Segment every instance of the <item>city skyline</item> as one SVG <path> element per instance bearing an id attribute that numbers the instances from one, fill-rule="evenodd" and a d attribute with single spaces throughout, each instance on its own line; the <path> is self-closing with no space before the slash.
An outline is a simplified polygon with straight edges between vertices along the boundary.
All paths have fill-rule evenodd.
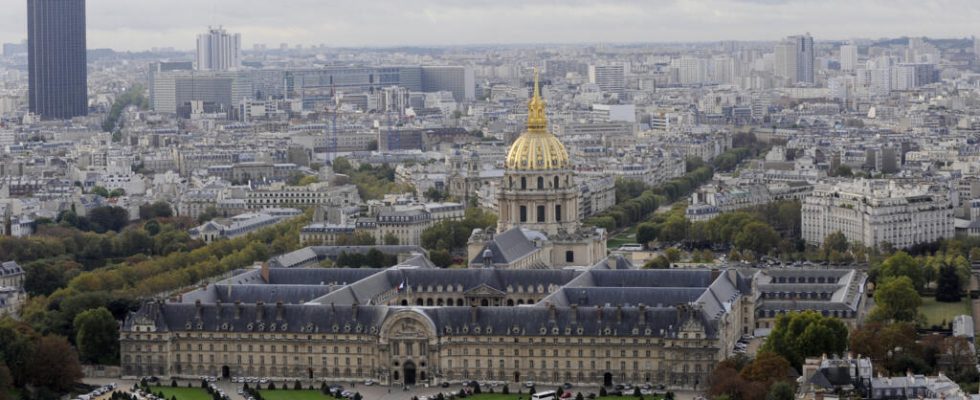
<path id="1" fill-rule="evenodd" d="M 300 0 L 290 2 L 289 10 L 273 2 L 215 0 L 204 2 L 181 0 L 166 3 L 107 0 L 88 3 L 88 47 L 138 51 L 160 46 L 183 50 L 193 49 L 195 37 L 208 25 L 223 26 L 231 31 L 242 33 L 243 49 L 251 49 L 254 44 L 264 44 L 273 49 L 281 43 L 338 47 L 441 46 L 484 44 L 694 42 L 729 40 L 774 40 L 808 31 L 819 41 L 908 36 L 949 37 L 970 37 L 978 31 L 973 24 L 980 16 L 980 3 L 958 0 L 927 2 L 849 2 L 834 0 L 818 4 L 792 0 L 731 0 L 644 2 L 632 1 L 592 2 L 576 1 L 556 3 L 547 2 L 423 0 L 406 7 L 400 3 L 376 2 L 327 6 L 318 1 Z M 26 37 L 25 2 L 14 2 L 0 16 L 0 42 L 19 42 Z"/>

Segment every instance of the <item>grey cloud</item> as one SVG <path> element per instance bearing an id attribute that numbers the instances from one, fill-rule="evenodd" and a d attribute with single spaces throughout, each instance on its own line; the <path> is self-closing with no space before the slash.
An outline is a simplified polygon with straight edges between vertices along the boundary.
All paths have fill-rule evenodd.
<path id="1" fill-rule="evenodd" d="M 818 40 L 911 35 L 926 35 L 936 37 L 969 36 L 980 30 L 974 24 L 980 17 L 980 2 L 969 0 L 722 0 L 367 0 L 359 1 L 285 0 L 88 0 L 89 46 L 139 50 L 159 45 L 187 49 L 193 47 L 195 34 L 209 25 L 223 25 L 232 31 L 242 33 L 246 48 L 257 42 L 273 45 L 281 42 L 341 46 L 429 45 L 478 43 L 695 41 L 734 40 L 773 40 L 789 34 L 810 31 Z M 0 8 L 0 41 L 16 41 L 25 37 L 25 0 L 5 0 Z"/>

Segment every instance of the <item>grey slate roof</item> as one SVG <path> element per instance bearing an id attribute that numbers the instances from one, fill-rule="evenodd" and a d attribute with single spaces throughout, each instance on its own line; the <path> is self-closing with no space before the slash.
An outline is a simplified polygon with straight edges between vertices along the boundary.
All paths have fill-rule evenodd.
<path id="1" fill-rule="evenodd" d="M 584 307 L 410 307 L 410 309 L 425 315 L 432 321 L 439 336 L 468 335 L 575 336 L 587 335 L 673 337 L 683 322 L 681 314 L 675 308 L 637 307 L 610 308 Z M 307 305 L 277 304 L 220 304 L 154 303 L 127 317 L 122 329 L 130 329 L 139 318 L 147 318 L 156 322 L 157 331 L 196 331 L 308 333 L 323 332 L 377 334 L 384 319 L 399 307 L 334 305 L 312 307 Z M 709 336 L 717 331 L 706 325 Z"/>
<path id="2" fill-rule="evenodd" d="M 521 259 L 539 250 L 535 244 L 530 240 L 525 232 L 519 227 L 514 227 L 494 237 L 475 258 L 470 261 L 471 264 L 484 264 L 484 253 L 489 249 L 492 264 L 508 264 Z"/>
<path id="3" fill-rule="evenodd" d="M 14 261 L 7 261 L 0 264 L 0 276 L 18 275 L 25 273 L 22 267 Z"/>

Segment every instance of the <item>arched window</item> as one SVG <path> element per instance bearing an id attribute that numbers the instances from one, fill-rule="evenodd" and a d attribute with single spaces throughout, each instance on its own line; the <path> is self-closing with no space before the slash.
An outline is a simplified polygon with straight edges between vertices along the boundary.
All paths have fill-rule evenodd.
<path id="1" fill-rule="evenodd" d="M 562 221 L 562 209 L 561 205 L 555 205 L 555 220 L 559 222 Z"/>
<path id="2" fill-rule="evenodd" d="M 553 180 L 554 182 L 553 184 L 556 189 L 559 187 L 559 177 L 557 176 L 555 176 Z"/>
<path id="3" fill-rule="evenodd" d="M 520 221 L 522 222 L 526 222 L 527 220 L 527 207 L 522 205 L 519 210 L 520 214 Z"/>
<path id="4" fill-rule="evenodd" d="M 526 189 L 527 187 L 526 177 L 521 177 L 521 189 Z"/>
<path id="5" fill-rule="evenodd" d="M 544 178 L 542 177 L 538 177 L 537 182 L 537 188 L 540 189 L 544 189 Z"/>

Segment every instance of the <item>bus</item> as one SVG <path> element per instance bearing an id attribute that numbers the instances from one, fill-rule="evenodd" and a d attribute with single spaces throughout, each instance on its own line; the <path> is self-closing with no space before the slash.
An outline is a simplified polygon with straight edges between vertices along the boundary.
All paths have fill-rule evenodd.
<path id="1" fill-rule="evenodd" d="M 532 395 L 530 399 L 533 400 L 556 400 L 557 396 L 556 392 L 552 390 L 546 391 L 538 392 Z"/>

